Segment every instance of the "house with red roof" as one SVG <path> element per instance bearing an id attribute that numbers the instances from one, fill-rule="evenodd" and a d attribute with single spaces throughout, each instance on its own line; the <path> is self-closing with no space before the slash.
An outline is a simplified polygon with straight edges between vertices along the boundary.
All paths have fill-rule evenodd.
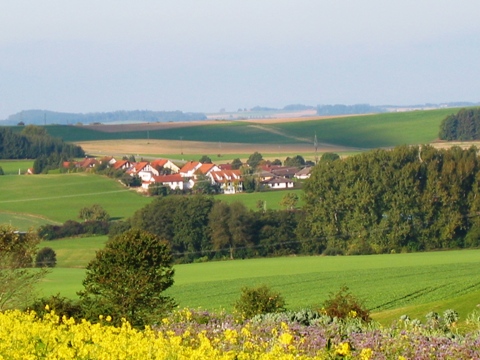
<path id="1" fill-rule="evenodd" d="M 183 177 L 179 174 L 172 174 L 170 175 L 166 175 L 152 176 L 152 178 L 148 181 L 143 182 L 142 185 L 143 188 L 146 189 L 152 184 L 161 184 L 165 186 L 167 186 L 172 190 L 183 190 L 184 188 L 184 181 Z"/>
<path id="2" fill-rule="evenodd" d="M 211 180 L 213 185 L 218 185 L 221 191 L 225 194 L 234 194 L 243 191 L 243 181 L 242 176 L 240 170 L 218 170 L 209 172 L 208 176 L 209 176 Z"/>
<path id="3" fill-rule="evenodd" d="M 193 177 L 195 173 L 202 165 L 202 163 L 195 161 L 189 161 L 179 170 L 179 174 L 183 177 L 187 177 L 188 178 Z"/>
<path id="4" fill-rule="evenodd" d="M 158 170 L 158 169 L 163 168 L 170 169 L 173 173 L 177 173 L 180 171 L 180 167 L 179 167 L 171 161 L 168 159 L 156 159 L 150 163 L 152 167 L 153 167 Z"/>

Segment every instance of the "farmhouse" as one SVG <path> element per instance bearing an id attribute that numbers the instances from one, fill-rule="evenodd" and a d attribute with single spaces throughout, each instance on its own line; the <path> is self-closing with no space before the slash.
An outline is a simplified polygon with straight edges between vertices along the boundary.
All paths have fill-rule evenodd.
<path id="1" fill-rule="evenodd" d="M 291 180 L 286 178 L 281 177 L 277 177 L 263 182 L 261 183 L 273 189 L 280 189 L 293 188 L 295 183 Z"/>
<path id="2" fill-rule="evenodd" d="M 243 181 L 239 170 L 219 170 L 217 171 L 213 171 L 208 174 L 212 181 L 212 185 L 218 185 L 221 191 L 225 194 L 234 194 L 238 192 L 243 192 Z"/>
<path id="3" fill-rule="evenodd" d="M 146 189 L 152 184 L 161 184 L 165 186 L 167 186 L 172 190 L 183 190 L 184 188 L 184 180 L 181 175 L 177 174 L 173 174 L 171 175 L 166 175 L 152 176 L 152 178 L 148 181 L 143 182 L 142 185 L 143 188 Z"/>
<path id="4" fill-rule="evenodd" d="M 125 170 L 129 169 L 132 165 L 129 160 L 121 160 L 119 161 L 118 161 L 113 164 L 113 168 L 116 170 Z"/>
<path id="5" fill-rule="evenodd" d="M 294 178 L 302 180 L 310 178 L 312 169 L 312 167 L 306 167 L 295 173 Z"/>
<path id="6" fill-rule="evenodd" d="M 162 168 L 169 169 L 174 173 L 178 173 L 180 170 L 180 168 L 175 164 L 171 161 L 167 159 L 156 159 L 150 163 L 152 167 L 153 167 L 156 169 Z"/>
<path id="7" fill-rule="evenodd" d="M 187 177 L 188 178 L 193 177 L 195 173 L 202 165 L 200 162 L 193 161 L 189 161 L 179 170 L 179 174 L 183 177 Z"/>
<path id="8" fill-rule="evenodd" d="M 127 172 L 128 174 L 132 176 L 137 175 L 143 180 L 141 181 L 150 181 L 150 180 L 153 176 L 157 176 L 160 174 L 159 173 L 156 169 L 151 166 L 149 162 L 141 162 L 134 164 Z"/>

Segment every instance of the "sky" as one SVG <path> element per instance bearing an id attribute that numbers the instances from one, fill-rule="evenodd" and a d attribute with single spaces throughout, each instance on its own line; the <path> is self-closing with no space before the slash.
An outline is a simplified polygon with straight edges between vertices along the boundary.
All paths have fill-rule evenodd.
<path id="1" fill-rule="evenodd" d="M 16 0 L 0 2 L 0 120 L 22 110 L 35 109 L 68 112 L 101 112 L 121 110 L 136 110 L 216 112 L 223 108 L 229 111 L 257 106 L 280 107 L 290 104 L 337 104 L 406 105 L 460 101 L 480 102 L 480 3 L 476 0 L 252 0 Z"/>

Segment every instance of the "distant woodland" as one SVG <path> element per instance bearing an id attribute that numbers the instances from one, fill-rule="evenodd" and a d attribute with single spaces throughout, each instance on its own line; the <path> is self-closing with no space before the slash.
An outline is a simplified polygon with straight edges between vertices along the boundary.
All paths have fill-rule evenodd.
<path id="1" fill-rule="evenodd" d="M 150 111 L 146 110 L 124 111 L 89 113 L 68 113 L 40 110 L 26 110 L 10 116 L 4 121 L 0 123 L 6 125 L 16 125 L 20 123 L 38 125 L 53 124 L 68 125 L 101 123 L 124 122 L 159 122 L 204 120 L 208 118 L 202 113 L 186 113 L 179 111 Z"/>
<path id="2" fill-rule="evenodd" d="M 440 127 L 439 138 L 443 140 L 450 140 L 448 141 L 457 140 L 459 141 L 480 140 L 480 108 L 470 108 L 468 109 L 462 109 L 456 114 L 452 114 L 443 120 Z"/>
<path id="3" fill-rule="evenodd" d="M 20 133 L 15 133 L 10 129 L 6 127 L 0 127 L 0 159 L 36 159 L 41 157 L 45 158 L 55 156 L 57 160 L 78 157 L 83 157 L 85 154 L 82 148 L 72 144 L 68 144 L 60 139 L 51 137 L 44 128 L 36 126 L 30 125 L 23 128 Z"/>

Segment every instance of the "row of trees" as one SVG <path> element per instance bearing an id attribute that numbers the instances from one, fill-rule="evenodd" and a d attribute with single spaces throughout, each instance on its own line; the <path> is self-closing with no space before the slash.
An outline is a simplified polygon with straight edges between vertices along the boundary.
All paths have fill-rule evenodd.
<path id="1" fill-rule="evenodd" d="M 199 259 L 205 260 L 215 258 L 242 258 L 246 257 L 284 255 L 300 252 L 300 244 L 297 240 L 295 232 L 300 215 L 299 211 L 261 211 L 255 212 L 247 209 L 243 203 L 235 202 L 230 204 L 218 201 L 209 196 L 199 195 L 191 196 L 174 196 L 158 198 L 135 213 L 133 217 L 124 222 L 117 222 L 111 228 L 110 235 L 114 236 L 131 228 L 141 228 L 166 240 L 170 245 L 177 262 L 189 262 Z"/>
<path id="2" fill-rule="evenodd" d="M 61 154 L 64 159 L 79 157 L 83 157 L 85 154 L 81 147 L 63 142 L 61 139 L 54 138 L 48 135 L 45 128 L 30 125 L 23 128 L 19 134 L 6 127 L 0 128 L 0 159 L 35 159 L 41 156 L 48 157 L 52 154 Z"/>
<path id="3" fill-rule="evenodd" d="M 467 109 L 461 109 L 457 114 L 453 114 L 445 118 L 442 122 L 440 127 L 439 138 L 443 140 L 456 140 L 463 141 L 476 140 L 480 139 L 480 108 L 471 108 Z"/>

